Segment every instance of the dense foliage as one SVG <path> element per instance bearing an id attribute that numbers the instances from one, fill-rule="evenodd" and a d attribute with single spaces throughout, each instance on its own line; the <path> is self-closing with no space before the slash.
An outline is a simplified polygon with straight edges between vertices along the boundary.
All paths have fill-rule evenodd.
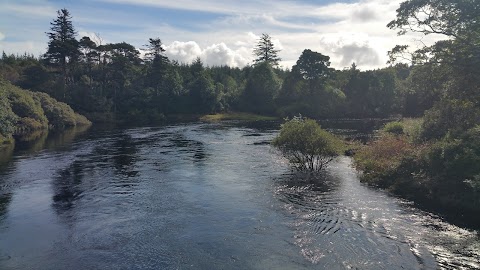
<path id="1" fill-rule="evenodd" d="M 280 150 L 295 168 L 300 171 L 320 171 L 340 153 L 342 146 L 342 141 L 330 133 L 322 129 L 316 121 L 311 119 L 306 119 L 299 117 L 295 117 L 285 122 L 282 126 L 279 135 L 273 140 L 272 144 Z"/>
<path id="2" fill-rule="evenodd" d="M 377 140 L 361 149 L 357 155 L 357 163 L 364 172 L 363 180 L 392 190 L 407 197 L 434 205 L 438 208 L 449 209 L 456 213 L 467 214 L 476 222 L 480 222 L 480 145 L 480 51 L 478 46 L 480 42 L 480 2 L 471 0 L 448 1 L 444 0 L 410 0 L 403 2 L 397 12 L 397 18 L 387 26 L 398 30 L 401 35 L 411 31 L 426 34 L 441 34 L 449 38 L 410 52 L 407 46 L 397 46 L 391 52 L 391 61 L 408 58 L 415 64 L 405 85 L 410 87 L 410 91 L 405 94 L 407 109 L 417 107 L 409 112 L 413 115 L 424 115 L 422 120 L 413 129 L 408 126 L 413 122 L 391 123 L 385 127 L 385 131 L 396 135 L 383 134 Z"/>
<path id="3" fill-rule="evenodd" d="M 350 69 L 336 70 L 330 68 L 330 57 L 305 48 L 292 70 L 282 70 L 277 67 L 281 52 L 275 48 L 271 37 L 266 33 L 261 36 L 254 50 L 255 60 L 254 65 L 241 68 L 222 66 L 206 67 L 199 58 L 191 63 L 178 63 L 167 58 L 161 38 L 149 38 L 144 48 L 136 48 L 127 42 L 106 43 L 98 36 L 77 38 L 71 14 L 62 8 L 51 24 L 51 28 L 47 35 L 49 40 L 47 53 L 39 58 L 28 55 L 10 55 L 3 53 L 0 59 L 0 76 L 18 86 L 36 92 L 44 92 L 58 100 L 67 103 L 75 110 L 95 121 L 160 122 L 171 116 L 215 113 L 233 111 L 251 112 L 283 117 L 291 117 L 299 113 L 311 118 L 350 117 L 387 117 L 393 114 L 419 115 L 433 106 L 429 101 L 439 99 L 441 93 L 422 87 L 415 88 L 416 78 L 425 79 L 422 69 L 401 64 L 392 67 L 370 71 L 360 71 L 354 63 Z M 417 96 L 421 98 L 421 106 L 417 106 Z M 141 58 L 140 49 L 145 53 Z"/>
<path id="4" fill-rule="evenodd" d="M 0 143 L 6 141 L 10 140 L 12 135 L 28 134 L 38 130 L 55 129 L 62 129 L 68 127 L 73 127 L 79 125 L 87 125 L 91 123 L 84 117 L 74 112 L 71 107 L 64 103 L 59 102 L 48 95 L 44 93 L 27 91 L 15 86 L 3 80 L 0 80 Z"/>

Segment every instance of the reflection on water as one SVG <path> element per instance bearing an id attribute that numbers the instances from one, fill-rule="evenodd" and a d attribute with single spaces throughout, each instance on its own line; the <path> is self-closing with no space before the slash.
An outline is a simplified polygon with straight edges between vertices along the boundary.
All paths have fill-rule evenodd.
<path id="1" fill-rule="evenodd" d="M 74 161 L 72 164 L 65 169 L 62 169 L 55 177 L 52 184 L 54 188 L 53 202 L 53 206 L 61 212 L 69 210 L 74 206 L 75 202 L 81 198 L 83 191 L 81 187 L 82 182 L 84 174 L 83 170 L 84 170 L 82 163 L 78 161 Z"/>
<path id="2" fill-rule="evenodd" d="M 415 269 L 458 268 L 473 269 L 479 267 L 480 243 L 478 231 L 463 229 L 450 224 L 433 215 L 414 208 L 411 204 L 360 184 L 349 158 L 339 158 L 324 175 L 316 176 L 291 172 L 285 160 L 267 144 L 276 134 L 279 124 L 225 122 L 221 124 L 195 124 L 126 129 L 94 129 L 76 136 L 66 134 L 44 139 L 33 153 L 25 148 L 17 149 L 6 166 L 0 168 L 0 269 L 247 269 Z"/>
<path id="3" fill-rule="evenodd" d="M 338 259 L 342 260 L 342 266 L 346 268 L 377 269 L 435 269 L 439 267 L 449 269 L 475 269 L 479 267 L 480 243 L 478 232 L 465 230 L 444 222 L 438 217 L 411 207 L 408 202 L 391 198 L 385 193 L 361 185 L 354 171 L 353 172 L 350 158 L 340 158 L 326 173 L 321 181 L 314 181 L 309 175 L 293 174 L 284 175 L 275 190 L 276 196 L 285 203 L 284 209 L 296 219 L 291 225 L 295 233 L 295 243 L 301 250 L 302 254 L 313 263 L 329 269 L 338 268 Z"/>

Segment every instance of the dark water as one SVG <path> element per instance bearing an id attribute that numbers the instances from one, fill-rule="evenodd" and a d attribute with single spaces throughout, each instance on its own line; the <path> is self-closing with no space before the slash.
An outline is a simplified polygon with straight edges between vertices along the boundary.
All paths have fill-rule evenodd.
<path id="1" fill-rule="evenodd" d="M 360 184 L 349 157 L 339 158 L 320 179 L 291 173 L 287 163 L 267 144 L 276 134 L 275 128 L 228 123 L 218 124 L 197 123 L 164 127 L 121 129 L 94 129 L 78 134 L 63 134 L 41 138 L 35 143 L 17 145 L 16 149 L 1 152 L 0 163 L 0 269 L 438 269 L 472 269 L 480 267 L 480 231 L 459 228 L 433 215 L 414 208 L 411 204 Z"/>

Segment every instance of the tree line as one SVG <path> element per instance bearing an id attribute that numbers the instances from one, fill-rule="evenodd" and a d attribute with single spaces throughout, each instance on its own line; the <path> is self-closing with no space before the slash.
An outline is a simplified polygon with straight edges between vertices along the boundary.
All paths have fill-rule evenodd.
<path id="1" fill-rule="evenodd" d="M 150 38 L 142 49 L 145 53 L 143 58 L 139 49 L 125 42 L 103 44 L 101 38 L 77 37 L 72 18 L 67 9 L 58 10 L 57 18 L 52 21 L 50 30 L 47 34 L 49 39 L 47 52 L 38 58 L 30 55 L 9 55 L 4 52 L 0 60 L 0 75 L 17 86 L 34 91 L 47 93 L 58 100 L 67 103 L 75 110 L 96 121 L 111 121 L 115 120 L 152 122 L 164 120 L 166 116 L 182 114 L 204 114 L 228 111 L 241 111 L 285 117 L 300 114 L 313 118 L 350 117 L 385 117 L 395 114 L 412 116 L 422 115 L 425 110 L 431 108 L 440 95 L 429 87 L 411 87 L 415 85 L 436 82 L 426 67 L 401 64 L 371 71 L 360 71 L 355 64 L 345 70 L 336 70 L 330 67 L 330 57 L 306 48 L 290 71 L 277 68 L 280 60 L 279 53 L 268 34 L 263 34 L 254 48 L 255 59 L 253 64 L 242 68 L 223 66 L 208 67 L 198 58 L 191 63 L 179 63 L 166 57 L 161 38 Z"/>

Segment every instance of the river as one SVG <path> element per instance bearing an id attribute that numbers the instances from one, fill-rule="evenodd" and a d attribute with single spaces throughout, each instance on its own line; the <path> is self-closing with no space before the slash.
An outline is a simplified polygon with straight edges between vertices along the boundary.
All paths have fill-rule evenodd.
<path id="1" fill-rule="evenodd" d="M 328 169 L 324 175 L 315 177 L 291 172 L 287 162 L 267 143 L 278 133 L 278 126 L 229 122 L 217 123 L 191 123 L 166 126 L 118 129 L 94 127 L 88 131 L 39 138 L 40 143 L 18 144 L 15 150 L 0 151 L 0 269 L 440 269 L 480 269 L 480 231 L 458 227 L 433 214 L 417 209 L 409 202 L 361 184 L 349 157 L 339 157 Z"/>

